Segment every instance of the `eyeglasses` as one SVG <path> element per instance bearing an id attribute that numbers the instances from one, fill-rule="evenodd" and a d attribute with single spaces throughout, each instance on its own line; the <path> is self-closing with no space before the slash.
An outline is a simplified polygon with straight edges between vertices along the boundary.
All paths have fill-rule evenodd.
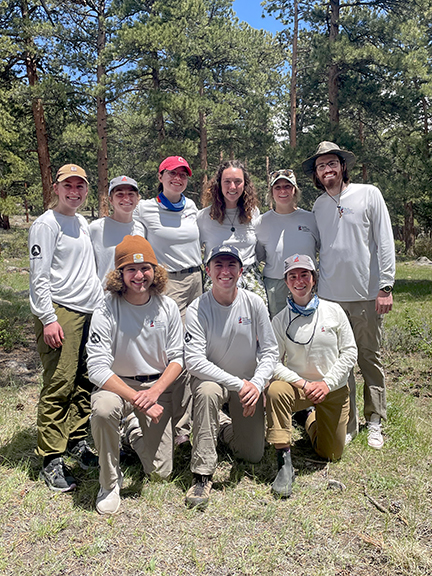
<path id="1" fill-rule="evenodd" d="M 321 163 L 315 166 L 317 172 L 318 171 L 324 171 L 327 166 L 332 169 L 338 168 L 336 167 L 341 164 L 339 160 L 333 160 L 326 163 Z"/>

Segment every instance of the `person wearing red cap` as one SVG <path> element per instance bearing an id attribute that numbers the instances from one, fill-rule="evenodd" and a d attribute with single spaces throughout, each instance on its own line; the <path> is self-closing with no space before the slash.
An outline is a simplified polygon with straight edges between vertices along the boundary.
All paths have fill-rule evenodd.
<path id="1" fill-rule="evenodd" d="M 168 271 L 167 295 L 173 298 L 179 307 L 183 322 L 187 306 L 196 298 L 202 294 L 202 279 L 201 252 L 197 222 L 197 208 L 194 202 L 184 195 L 192 171 L 187 161 L 180 156 L 170 156 L 160 164 L 158 172 L 159 187 L 157 197 L 139 202 L 133 217 L 144 225 L 145 236 L 152 246 L 158 260 Z M 190 422 L 191 398 L 189 387 L 185 377 L 184 385 L 176 387 L 174 402 L 178 409 L 174 419 L 179 422 L 176 426 L 176 445 L 188 442 L 191 426 Z"/>
<path id="2" fill-rule="evenodd" d="M 108 196 L 112 211 L 111 215 L 93 221 L 89 226 L 90 233 L 95 255 L 98 276 L 102 283 L 105 284 L 105 277 L 108 272 L 114 269 L 114 256 L 115 248 L 123 239 L 127 235 L 137 235 L 144 236 L 144 229 L 142 224 L 133 219 L 133 213 L 140 199 L 139 191 L 137 181 L 127 176 L 123 175 L 115 178 L 110 181 Z"/>
<path id="3" fill-rule="evenodd" d="M 76 212 L 85 201 L 88 193 L 88 182 L 85 170 L 74 164 L 68 164 L 59 169 L 54 186 L 55 200 L 50 208 L 32 224 L 29 233 L 30 267 L 30 306 L 35 318 L 35 328 L 38 350 L 43 366 L 43 383 L 38 407 L 37 424 L 37 453 L 44 458 L 40 476 L 53 491 L 65 492 L 76 488 L 76 481 L 66 467 L 63 457 L 66 451 L 79 462 L 82 468 L 97 465 L 97 457 L 89 448 L 86 441 L 88 420 L 90 413 L 90 396 L 91 386 L 87 376 L 84 349 L 92 312 L 103 299 L 102 285 L 97 277 L 93 251 L 86 220 Z"/>
<path id="4" fill-rule="evenodd" d="M 115 249 L 115 269 L 108 274 L 106 287 L 108 292 L 104 305 L 96 310 L 92 319 L 87 345 L 89 378 L 96 387 L 92 394 L 92 432 L 99 455 L 100 469 L 100 488 L 96 502 L 97 511 L 101 514 L 115 514 L 120 506 L 120 490 L 123 478 L 120 468 L 119 455 L 120 426 L 123 418 L 134 411 L 139 420 L 139 435 L 135 434 L 132 444 L 139 456 L 146 474 L 167 478 L 171 472 L 173 463 L 172 410 L 172 391 L 177 385 L 176 380 L 183 369 L 183 330 L 179 311 L 175 302 L 163 294 L 167 283 L 167 273 L 158 263 L 153 250 L 148 241 L 141 237 L 128 235 Z"/>

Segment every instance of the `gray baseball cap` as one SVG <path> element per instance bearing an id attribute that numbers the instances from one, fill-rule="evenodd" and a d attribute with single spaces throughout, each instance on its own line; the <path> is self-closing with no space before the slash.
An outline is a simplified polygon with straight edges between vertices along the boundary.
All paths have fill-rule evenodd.
<path id="1" fill-rule="evenodd" d="M 117 187 L 121 185 L 128 185 L 132 187 L 138 192 L 139 192 L 139 190 L 137 182 L 133 179 L 124 175 L 115 178 L 110 181 L 108 194 L 111 195 L 112 191 Z"/>
<path id="2" fill-rule="evenodd" d="M 315 265 L 312 259 L 307 255 L 303 255 L 295 254 L 285 259 L 284 264 L 284 276 L 291 270 L 300 268 L 312 271 L 316 271 Z"/>

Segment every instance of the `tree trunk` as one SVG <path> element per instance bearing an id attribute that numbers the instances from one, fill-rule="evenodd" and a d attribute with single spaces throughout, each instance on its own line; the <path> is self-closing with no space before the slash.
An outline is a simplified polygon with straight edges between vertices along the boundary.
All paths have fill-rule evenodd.
<path id="1" fill-rule="evenodd" d="M 293 34 L 292 57 L 291 93 L 290 96 L 290 147 L 294 149 L 296 146 L 296 138 L 297 124 L 296 115 L 297 107 L 296 103 L 297 85 L 297 71 L 298 49 L 298 0 L 294 0 L 294 23 Z"/>
<path id="2" fill-rule="evenodd" d="M 106 41 L 105 8 L 105 1 L 99 2 L 98 23 L 97 50 L 98 57 L 97 72 L 97 87 L 98 91 L 96 99 L 97 109 L 97 130 L 99 143 L 97 155 L 98 173 L 98 212 L 100 218 L 109 214 L 107 196 L 108 188 L 108 162 L 107 139 L 107 113 L 106 100 L 103 85 L 105 81 L 106 70 L 103 61 L 103 52 L 105 47 Z"/>
<path id="3" fill-rule="evenodd" d="M 199 115 L 199 132 L 200 138 L 199 151 L 200 157 L 201 179 L 201 193 L 203 194 L 206 189 L 208 181 L 208 177 L 207 173 L 208 167 L 207 135 L 206 114 L 203 109 L 204 91 L 204 87 L 203 82 L 204 81 L 200 80 L 200 85 L 199 92 L 201 103 Z"/>
<path id="4" fill-rule="evenodd" d="M 158 136 L 158 141 L 160 145 L 165 139 L 165 130 L 163 110 L 161 109 L 159 103 L 156 111 L 155 126 Z M 159 100 L 160 88 L 159 70 L 155 68 L 152 68 L 152 72 L 153 88 L 156 94 L 157 99 Z M 152 55 L 156 60 L 157 56 L 156 53 Z"/>
<path id="5" fill-rule="evenodd" d="M 409 256 L 414 257 L 415 237 L 414 223 L 413 202 L 409 201 L 405 203 L 405 220 L 404 231 L 405 249 L 405 253 Z"/>
<path id="6" fill-rule="evenodd" d="M 340 6 L 339 4 L 339 0 L 330 0 L 330 27 L 329 31 L 330 57 L 331 59 L 329 68 L 328 85 L 329 111 L 330 126 L 332 135 L 337 136 L 339 124 L 338 84 L 338 78 L 339 74 L 338 65 L 333 62 L 333 45 L 336 41 L 338 35 L 339 15 Z"/>
<path id="7" fill-rule="evenodd" d="M 35 126 L 37 142 L 37 150 L 42 182 L 43 196 L 43 206 L 46 211 L 51 201 L 52 185 L 52 178 L 48 139 L 45 120 L 43 103 L 41 98 L 33 97 L 32 104 L 32 110 Z M 28 8 L 28 4 L 26 0 L 22 0 L 21 5 L 22 18 L 25 23 L 24 30 L 27 30 L 24 40 L 26 46 L 25 59 L 26 69 L 29 85 L 33 88 L 38 84 L 37 65 L 34 55 L 35 49 L 34 42 L 29 32 L 30 28 L 30 22 Z"/>

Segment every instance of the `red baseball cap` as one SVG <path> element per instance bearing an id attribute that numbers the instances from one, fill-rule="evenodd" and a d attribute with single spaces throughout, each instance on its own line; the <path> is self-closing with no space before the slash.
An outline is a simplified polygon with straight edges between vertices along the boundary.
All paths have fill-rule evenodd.
<path id="1" fill-rule="evenodd" d="M 187 161 L 183 157 L 179 156 L 170 156 L 165 159 L 159 166 L 159 173 L 165 170 L 173 170 L 179 167 L 184 167 L 186 170 L 189 176 L 192 176 L 192 171 Z"/>

